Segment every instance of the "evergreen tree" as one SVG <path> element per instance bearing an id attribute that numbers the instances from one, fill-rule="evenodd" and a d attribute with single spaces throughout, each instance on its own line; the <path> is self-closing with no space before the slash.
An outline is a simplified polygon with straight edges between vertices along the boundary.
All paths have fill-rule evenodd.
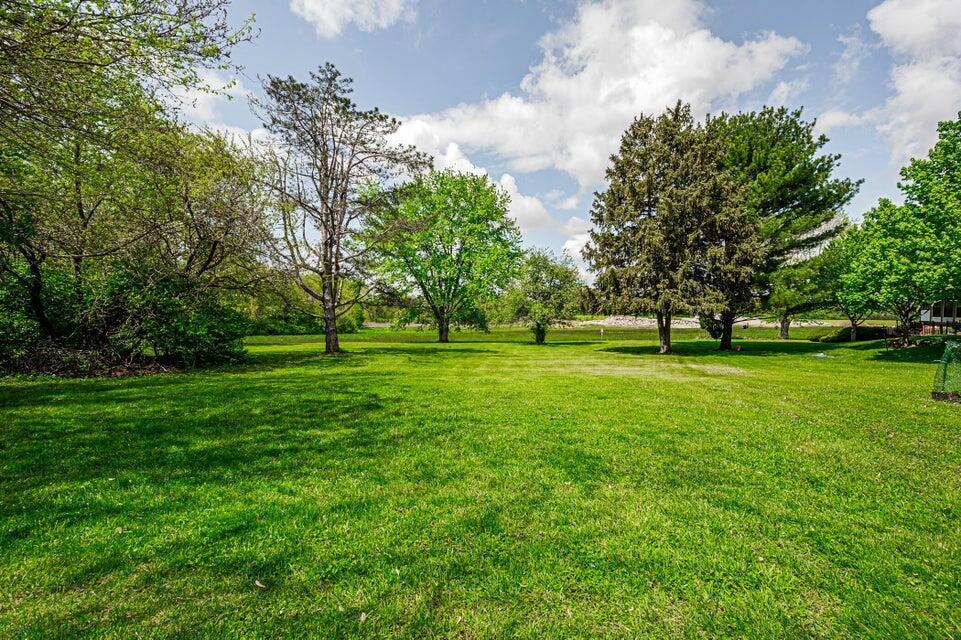
<path id="1" fill-rule="evenodd" d="M 723 114 L 710 120 L 708 127 L 713 137 L 724 142 L 726 149 L 724 163 L 734 181 L 745 187 L 742 218 L 726 228 L 743 230 L 753 226 L 756 239 L 746 243 L 748 236 L 742 236 L 740 247 L 751 256 L 742 256 L 741 267 L 733 273 L 715 270 L 710 273 L 711 286 L 724 302 L 718 318 L 722 333 L 722 350 L 731 348 L 729 335 L 739 316 L 757 312 L 772 291 L 772 277 L 784 266 L 822 245 L 841 230 L 841 211 L 857 192 L 860 182 L 831 177 L 839 163 L 839 156 L 820 153 L 828 138 L 814 135 L 814 122 L 804 121 L 800 110 L 765 107 L 762 111 L 732 115 Z"/>
<path id="2" fill-rule="evenodd" d="M 610 310 L 635 314 L 653 311 L 657 319 L 661 354 L 671 352 L 671 325 L 673 316 L 680 311 L 711 307 L 711 291 L 704 286 L 707 268 L 730 269 L 731 277 L 739 277 L 738 255 L 726 255 L 725 250 L 708 252 L 708 243 L 733 233 L 726 227 L 731 219 L 738 217 L 738 192 L 722 168 L 723 150 L 692 117 L 690 106 L 679 102 L 656 119 L 642 114 L 633 122 L 623 136 L 618 153 L 612 156 L 607 173 L 608 189 L 596 195 L 592 215 L 595 228 L 584 254 L 597 276 L 596 287 Z"/>

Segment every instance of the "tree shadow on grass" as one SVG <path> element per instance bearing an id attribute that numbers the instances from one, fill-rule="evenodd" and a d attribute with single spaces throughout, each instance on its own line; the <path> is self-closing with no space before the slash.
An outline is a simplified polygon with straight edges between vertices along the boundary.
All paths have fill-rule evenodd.
<path id="1" fill-rule="evenodd" d="M 902 363 L 933 364 L 940 361 L 944 351 L 944 344 L 937 344 L 906 348 L 889 348 L 884 341 L 873 341 L 851 345 L 851 349 L 864 352 L 871 352 L 871 359 L 885 362 Z"/>
<path id="2" fill-rule="evenodd" d="M 400 355 L 418 357 L 422 357 L 426 359 L 433 359 L 447 357 L 456 357 L 468 355 L 495 354 L 495 350 L 483 348 L 465 348 L 461 347 L 437 345 L 424 347 L 410 346 L 384 347 L 366 347 L 356 352 L 360 356 L 382 356 Z"/>
<path id="3" fill-rule="evenodd" d="M 385 374 L 368 372 L 325 381 L 294 376 L 251 380 L 245 377 L 222 377 L 205 381 L 195 376 L 167 376 L 125 381 L 121 384 L 105 385 L 96 380 L 66 388 L 48 385 L 17 388 L 4 394 L 2 407 L 8 414 L 5 456 L 13 469 L 21 466 L 26 475 L 16 479 L 71 481 L 98 477 L 104 468 L 159 477 L 200 471 L 209 478 L 222 468 L 235 467 L 256 472 L 262 463 L 269 468 L 277 454 L 321 453 L 345 437 L 359 441 L 352 444 L 358 452 L 380 440 L 378 433 L 367 431 L 373 423 L 369 416 L 385 411 L 380 395 L 364 390 L 382 385 Z"/>
<path id="4" fill-rule="evenodd" d="M 837 349 L 840 345 L 811 342 L 800 340 L 788 341 L 751 341 L 735 342 L 735 351 L 719 351 L 717 341 L 683 341 L 672 343 L 672 356 L 706 356 L 730 358 L 765 356 L 763 357 L 790 355 L 813 354 L 822 352 L 826 353 Z M 659 355 L 657 345 L 649 346 L 615 346 L 600 351 L 630 355 L 646 356 Z"/>

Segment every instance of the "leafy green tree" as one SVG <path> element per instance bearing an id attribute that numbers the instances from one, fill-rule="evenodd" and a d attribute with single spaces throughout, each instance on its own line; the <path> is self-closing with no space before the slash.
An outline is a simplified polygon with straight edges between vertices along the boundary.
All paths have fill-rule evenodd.
<path id="1" fill-rule="evenodd" d="M 742 228 L 748 224 L 753 225 L 758 240 L 749 249 L 756 261 L 752 268 L 743 270 L 734 278 L 710 273 L 714 288 L 723 299 L 723 310 L 717 319 L 722 328 L 722 350 L 731 348 L 728 336 L 739 317 L 756 312 L 772 291 L 772 278 L 780 269 L 820 246 L 840 231 L 841 213 L 857 192 L 860 182 L 832 177 L 839 163 L 840 156 L 821 152 L 828 138 L 814 135 L 814 122 L 804 121 L 800 110 L 766 107 L 760 111 L 733 115 L 723 114 L 710 120 L 708 127 L 726 146 L 725 167 L 731 172 L 733 181 L 744 186 L 744 203 L 745 225 L 738 224 L 728 228 Z"/>
<path id="2" fill-rule="evenodd" d="M 790 336 L 790 325 L 793 318 L 828 306 L 828 298 L 818 278 L 818 262 L 812 258 L 792 264 L 786 265 L 774 273 L 771 278 L 771 291 L 767 301 L 767 308 L 778 320 L 780 339 L 787 340 Z"/>
<path id="3" fill-rule="evenodd" d="M 100 367 L 139 358 L 147 345 L 158 355 L 183 364 L 197 364 L 235 352 L 215 345 L 222 339 L 236 343 L 240 324 L 231 322 L 227 312 L 219 313 L 225 295 L 242 290 L 258 279 L 263 266 L 257 261 L 263 226 L 252 173 L 255 167 L 222 140 L 214 136 L 192 134 L 167 121 L 164 126 L 130 133 L 124 147 L 137 150 L 138 160 L 110 152 L 73 135 L 46 140 L 47 148 L 21 147 L 16 154 L 6 154 L 0 176 L 0 286 L 10 293 L 12 316 L 23 318 L 37 327 L 16 359 L 28 367 L 57 371 L 57 359 L 74 358 L 73 352 L 88 354 Z M 183 323 L 184 333 L 175 335 L 156 318 Z M 222 316 L 224 331 L 213 325 Z M 209 356 L 190 353 L 194 349 L 204 350 Z"/>
<path id="4" fill-rule="evenodd" d="M 115 84 L 133 82 L 148 87 L 152 93 L 168 93 L 182 86 L 204 86 L 200 70 L 226 67 L 232 48 L 251 37 L 251 25 L 248 21 L 233 29 L 228 18 L 230 0 L 103 0 L 93 1 L 35 0 L 8 0 L 0 4 L 0 136 L 12 138 L 25 145 L 38 133 L 57 136 L 65 130 L 105 144 L 109 139 L 88 126 L 105 116 L 114 117 L 125 110 L 123 102 L 91 100 L 95 96 L 116 95 Z"/>
<path id="5" fill-rule="evenodd" d="M 595 197 L 592 215 L 594 229 L 584 255 L 597 277 L 595 286 L 608 308 L 623 313 L 655 312 L 657 320 L 661 353 L 671 352 L 671 318 L 680 311 L 699 308 L 709 303 L 710 295 L 703 278 L 708 259 L 705 239 L 708 234 L 719 236 L 727 231 L 722 217 L 730 214 L 737 195 L 722 169 L 718 145 L 712 145 L 703 128 L 695 122 L 689 105 L 678 103 L 657 118 L 643 115 L 635 119 L 623 136 L 618 153 L 612 156 L 607 172 L 608 188 Z M 716 253 L 710 257 L 720 266 L 726 257 Z"/>
<path id="6" fill-rule="evenodd" d="M 368 235 L 373 241 L 381 275 L 391 284 L 407 291 L 417 290 L 432 322 L 437 326 L 439 342 L 448 343 L 450 325 L 482 326 L 481 305 L 509 285 L 516 272 L 521 255 L 519 227 L 507 214 L 509 196 L 483 176 L 445 171 L 425 174 L 401 189 L 396 206 L 382 206 L 368 220 Z M 413 319 L 422 308 L 418 305 L 411 308 L 406 318 Z"/>
<path id="7" fill-rule="evenodd" d="M 846 277 L 850 290 L 866 292 L 860 296 L 865 300 L 873 300 L 881 308 L 890 310 L 897 315 L 900 331 L 903 337 L 909 336 L 912 324 L 926 302 L 936 299 L 943 293 L 942 285 L 946 280 L 948 266 L 941 257 L 939 232 L 934 221 L 925 216 L 925 210 L 911 204 L 897 205 L 883 198 L 864 218 L 859 252 L 853 261 L 850 272 Z"/>
<path id="8" fill-rule="evenodd" d="M 559 259 L 542 250 L 531 250 L 526 253 L 517 281 L 505 293 L 503 303 L 510 321 L 522 321 L 529 327 L 537 344 L 544 344 L 549 327 L 560 325 L 573 318 L 577 311 L 581 281 L 576 267 L 570 257 L 566 255 Z"/>
<path id="9" fill-rule="evenodd" d="M 902 169 L 900 187 L 905 196 L 906 204 L 917 209 L 917 214 L 924 219 L 937 235 L 936 255 L 932 256 L 931 289 L 938 289 L 938 295 L 928 300 L 958 299 L 961 295 L 961 112 L 956 120 L 943 121 L 938 124 L 939 139 L 926 158 L 912 159 L 909 165 Z"/>
<path id="10" fill-rule="evenodd" d="M 868 283 L 860 279 L 854 269 L 854 264 L 861 254 L 863 249 L 864 236 L 861 227 L 852 225 L 835 237 L 821 253 L 812 260 L 816 286 L 821 295 L 825 296 L 829 306 L 841 312 L 850 323 L 850 341 L 856 341 L 858 328 L 868 315 L 877 310 L 877 302 L 873 294 L 867 287 Z"/>

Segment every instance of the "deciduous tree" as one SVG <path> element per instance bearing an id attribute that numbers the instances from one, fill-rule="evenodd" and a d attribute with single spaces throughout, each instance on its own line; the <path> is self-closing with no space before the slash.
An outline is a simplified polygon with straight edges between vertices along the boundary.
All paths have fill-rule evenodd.
<path id="1" fill-rule="evenodd" d="M 484 176 L 443 171 L 422 176 L 399 190 L 396 206 L 383 206 L 372 220 L 367 234 L 374 239 L 381 275 L 396 286 L 419 293 L 428 318 L 437 326 L 439 342 L 448 343 L 451 325 L 476 325 L 483 322 L 481 305 L 509 285 L 516 272 L 521 255 L 519 227 L 508 215 L 509 196 Z M 419 317 L 418 306 L 413 306 L 407 319 Z"/>
<path id="2" fill-rule="evenodd" d="M 397 131 L 400 122 L 376 109 L 361 109 L 351 100 L 352 82 L 329 63 L 310 75 L 310 82 L 268 76 L 264 82 L 265 100 L 257 102 L 265 126 L 275 138 L 263 155 L 271 178 L 265 183 L 273 199 L 278 222 L 273 257 L 287 267 L 300 288 L 323 305 L 326 353 L 338 353 L 337 319 L 356 305 L 357 298 L 345 299 L 341 292 L 346 281 L 366 282 L 365 260 L 372 243 L 361 242 L 358 235 L 371 205 L 371 194 L 385 193 L 384 184 L 428 166 L 428 159 L 411 147 L 394 143 L 390 137 Z"/>
<path id="3" fill-rule="evenodd" d="M 812 260 L 817 289 L 825 296 L 831 308 L 838 309 L 849 322 L 851 341 L 857 341 L 857 330 L 868 314 L 877 309 L 877 301 L 873 293 L 868 287 L 869 283 L 861 279 L 854 270 L 854 264 L 863 251 L 864 236 L 860 227 L 852 225 L 832 240 L 822 252 Z"/>
<path id="4" fill-rule="evenodd" d="M 543 250 L 530 250 L 526 254 L 517 279 L 505 293 L 503 302 L 509 321 L 523 321 L 530 329 L 537 344 L 544 344 L 549 328 L 559 325 L 572 318 L 576 313 L 579 300 L 578 295 L 582 285 L 576 267 L 570 257 L 566 255 L 559 259 Z"/>

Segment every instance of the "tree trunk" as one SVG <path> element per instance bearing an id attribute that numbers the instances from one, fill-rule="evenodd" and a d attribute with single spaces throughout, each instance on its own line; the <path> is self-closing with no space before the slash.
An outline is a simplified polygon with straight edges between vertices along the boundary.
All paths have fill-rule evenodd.
<path id="1" fill-rule="evenodd" d="M 437 317 L 438 333 L 439 343 L 449 343 L 449 320 L 447 316 L 442 314 Z"/>
<path id="2" fill-rule="evenodd" d="M 535 324 L 532 328 L 536 344 L 544 344 L 546 337 L 547 330 L 546 326 L 539 324 Z"/>
<path id="3" fill-rule="evenodd" d="M 42 295 L 43 291 L 43 284 L 42 273 L 39 262 L 31 259 L 29 262 L 30 278 L 29 297 L 31 310 L 40 327 L 42 335 L 48 338 L 53 337 L 54 333 L 53 327 L 46 313 Z"/>
<path id="4" fill-rule="evenodd" d="M 78 306 L 78 310 L 80 310 L 84 301 L 83 265 L 83 258 L 79 256 L 72 257 L 74 276 L 74 294 L 76 303 Z"/>
<path id="5" fill-rule="evenodd" d="M 791 319 L 789 315 L 785 314 L 779 317 L 779 338 L 782 340 L 789 340 L 790 338 L 789 333 L 790 329 Z"/>
<path id="6" fill-rule="evenodd" d="M 659 339 L 659 353 L 664 354 L 671 353 L 671 324 L 672 316 L 670 311 L 666 312 L 658 311 L 656 314 Z"/>
<path id="7" fill-rule="evenodd" d="M 333 287 L 330 278 L 324 278 L 323 285 L 323 305 L 325 332 L 325 353 L 331 355 L 339 353 L 339 338 L 337 330 L 337 314 L 336 301 L 334 297 Z"/>
<path id="8" fill-rule="evenodd" d="M 722 332 L 719 350 L 726 351 L 733 350 L 732 340 L 733 338 L 733 328 L 735 320 L 735 314 L 728 312 L 721 313 Z"/>
<path id="9" fill-rule="evenodd" d="M 898 309 L 899 321 L 899 328 L 901 337 L 905 340 L 909 339 L 911 334 L 911 324 L 914 318 L 914 306 L 909 304 Z"/>
<path id="10" fill-rule="evenodd" d="M 857 339 L 857 335 L 858 323 L 855 321 L 849 318 L 850 326 L 850 342 L 855 342 Z"/>

